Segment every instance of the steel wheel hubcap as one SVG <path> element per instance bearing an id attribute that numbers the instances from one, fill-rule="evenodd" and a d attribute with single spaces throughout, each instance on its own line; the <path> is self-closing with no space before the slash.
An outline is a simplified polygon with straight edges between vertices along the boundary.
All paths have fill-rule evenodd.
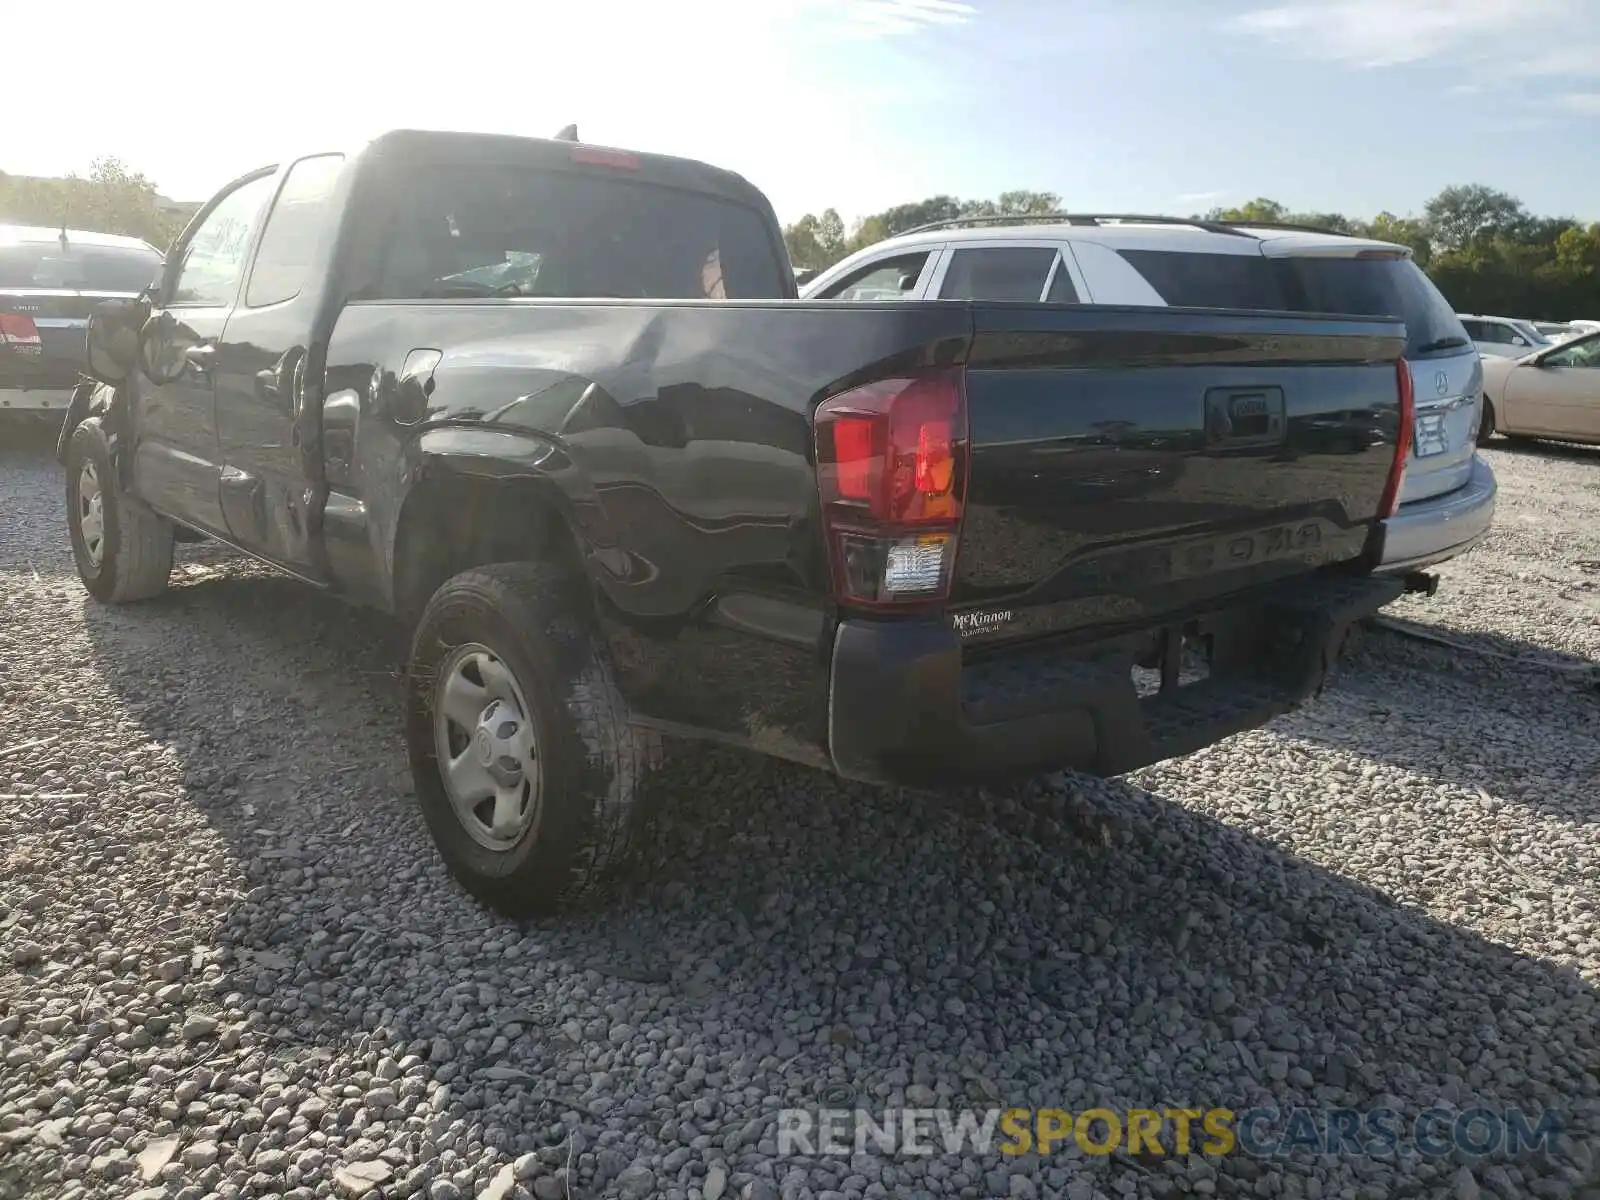
<path id="1" fill-rule="evenodd" d="M 496 654 L 478 643 L 455 647 L 442 663 L 434 688 L 434 734 L 441 779 L 459 822 L 476 843 L 492 851 L 506 851 L 518 843 L 537 817 L 541 777 L 537 741 L 527 701 L 510 668 Z"/>
<path id="2" fill-rule="evenodd" d="M 92 564 L 98 568 L 102 561 L 104 549 L 104 527 L 103 496 L 96 469 L 92 462 L 84 462 L 78 483 L 78 512 L 80 532 L 86 553 Z"/>

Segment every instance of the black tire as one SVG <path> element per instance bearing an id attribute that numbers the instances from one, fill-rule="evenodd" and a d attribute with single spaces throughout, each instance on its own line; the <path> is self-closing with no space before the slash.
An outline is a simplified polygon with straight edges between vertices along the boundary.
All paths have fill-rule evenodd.
<path id="1" fill-rule="evenodd" d="M 172 568 L 175 533 L 173 524 L 118 488 L 106 437 L 98 419 L 92 418 L 76 426 L 69 440 L 66 465 L 67 516 L 74 558 L 81 581 L 93 597 L 103 603 L 116 604 L 150 599 L 166 591 Z M 101 528 L 98 559 L 91 549 L 84 532 L 84 491 L 86 466 L 92 467 L 99 488 Z"/>
<path id="2" fill-rule="evenodd" d="M 510 563 L 473 568 L 445 581 L 426 605 L 413 636 L 406 676 L 406 737 L 416 793 L 431 833 L 451 873 L 472 894 L 495 911 L 514 917 L 548 915 L 594 895 L 626 858 L 641 826 L 642 786 L 659 741 L 629 727 L 625 702 L 617 691 L 603 643 L 582 618 L 582 598 L 566 573 L 547 564 Z M 435 726 L 436 695 L 454 652 L 470 644 L 486 649 L 509 670 L 528 706 L 537 746 L 538 798 L 531 823 L 514 844 L 500 851 L 480 844 L 457 814 L 441 773 Z"/>
<path id="3" fill-rule="evenodd" d="M 1477 442 L 1480 446 L 1496 434 L 1496 421 L 1494 408 L 1492 403 L 1486 395 L 1483 399 Z"/>

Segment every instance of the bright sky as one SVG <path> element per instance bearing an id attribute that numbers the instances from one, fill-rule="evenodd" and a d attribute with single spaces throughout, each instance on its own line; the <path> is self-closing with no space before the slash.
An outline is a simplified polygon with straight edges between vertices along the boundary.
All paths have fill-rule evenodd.
<path id="1" fill-rule="evenodd" d="M 1079 210 L 1188 212 L 1265 195 L 1304 210 L 1413 211 L 1444 185 L 1478 181 L 1513 192 L 1536 211 L 1600 219 L 1600 0 L 718 0 L 453 0 L 414 6 L 326 0 L 214 0 L 195 9 L 83 0 L 33 7 L 12 34 L 40 52 L 7 54 L 7 93 L 53 99 L 0 132 L 0 168 L 18 174 L 61 174 L 112 153 L 175 199 L 201 200 L 232 176 L 288 153 L 329 148 L 387 127 L 468 129 L 547 136 L 574 120 L 584 141 L 688 155 L 739 171 L 766 191 L 785 221 L 832 204 L 848 218 L 939 192 L 986 197 L 1012 187 L 1054 190 Z"/>

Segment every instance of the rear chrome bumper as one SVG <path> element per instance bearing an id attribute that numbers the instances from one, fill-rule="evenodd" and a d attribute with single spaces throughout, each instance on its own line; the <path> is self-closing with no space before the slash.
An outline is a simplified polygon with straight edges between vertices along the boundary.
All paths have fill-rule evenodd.
<path id="1" fill-rule="evenodd" d="M 73 389 L 12 389 L 0 388 L 0 413 L 11 412 L 65 412 L 73 396 Z"/>
<path id="2" fill-rule="evenodd" d="M 1492 467 L 1479 455 L 1474 455 L 1469 482 L 1449 493 L 1402 505 L 1396 515 L 1383 522 L 1383 551 L 1378 570 L 1387 573 L 1410 571 L 1445 561 L 1468 550 L 1486 535 L 1492 524 L 1498 487 Z"/>

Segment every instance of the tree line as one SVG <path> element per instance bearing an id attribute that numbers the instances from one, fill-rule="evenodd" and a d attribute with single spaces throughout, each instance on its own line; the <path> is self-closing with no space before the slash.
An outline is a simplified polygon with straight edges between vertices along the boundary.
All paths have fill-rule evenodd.
<path id="1" fill-rule="evenodd" d="M 1330 212 L 1297 212 L 1276 201 L 1262 197 L 1241 206 L 1188 215 L 1200 220 L 1285 222 L 1395 242 L 1411 247 L 1416 260 L 1458 311 L 1505 314 L 1543 320 L 1600 319 L 1600 223 L 1585 225 L 1573 218 L 1535 215 L 1515 196 L 1480 184 L 1449 186 L 1428 201 L 1421 216 L 1399 216 L 1386 210 L 1367 220 Z M 987 215 L 1028 216 L 1062 209 L 1061 197 L 1051 192 L 1010 191 L 993 200 L 964 200 L 945 195 L 895 206 L 862 219 L 848 231 L 835 208 L 804 216 L 783 230 L 791 259 L 796 267 L 824 268 L 864 247 L 931 222 Z"/>
<path id="2" fill-rule="evenodd" d="M 183 205 L 172 211 L 163 206 L 153 183 L 112 156 L 95 160 L 87 176 L 72 174 L 62 178 L 23 177 L 0 172 L 0 222 L 119 234 L 137 237 L 164 251 L 185 225 L 195 206 Z"/>

